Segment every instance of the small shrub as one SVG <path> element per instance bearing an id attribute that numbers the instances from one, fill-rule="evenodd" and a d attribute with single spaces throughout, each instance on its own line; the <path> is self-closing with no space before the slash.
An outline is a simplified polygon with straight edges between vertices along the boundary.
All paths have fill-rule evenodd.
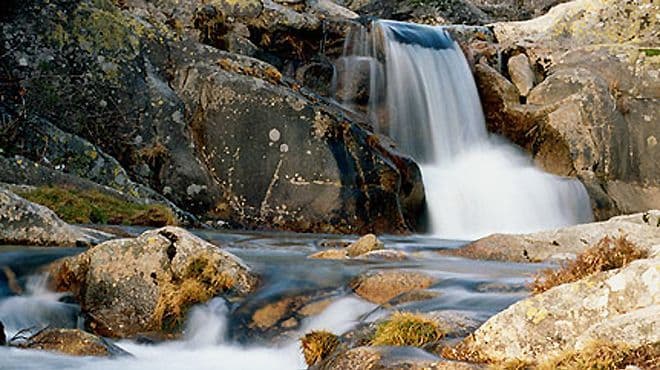
<path id="1" fill-rule="evenodd" d="M 438 322 L 422 315 L 408 312 L 396 312 L 384 321 L 378 324 L 371 345 L 415 346 L 420 347 L 424 345 L 438 341 L 445 335 Z"/>
<path id="2" fill-rule="evenodd" d="M 336 335 L 326 331 L 313 331 L 300 338 L 301 342 L 301 348 L 303 352 L 305 360 L 308 366 L 315 365 L 331 354 L 339 346 L 340 342 Z"/>
<path id="3" fill-rule="evenodd" d="M 586 250 L 574 260 L 563 264 L 558 270 L 550 269 L 543 270 L 537 274 L 531 285 L 532 292 L 536 294 L 541 293 L 559 285 L 574 282 L 594 273 L 604 271 L 620 268 L 637 259 L 647 258 L 647 252 L 638 248 L 623 236 L 613 239 L 607 235 L 593 246 Z"/>
<path id="4" fill-rule="evenodd" d="M 91 224 L 119 224 L 149 226 L 157 227 L 176 224 L 176 217 L 170 208 L 160 204 L 140 204 L 129 202 L 114 196 L 94 190 L 83 190 L 61 187 L 50 187 L 46 186 L 16 192 L 29 201 L 46 206 L 52 210 L 65 221 L 70 223 Z"/>

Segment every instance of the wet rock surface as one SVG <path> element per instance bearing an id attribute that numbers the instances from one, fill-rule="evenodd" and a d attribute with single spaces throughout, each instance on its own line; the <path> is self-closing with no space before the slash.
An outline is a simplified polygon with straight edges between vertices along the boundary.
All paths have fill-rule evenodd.
<path id="1" fill-rule="evenodd" d="M 102 357 L 111 356 L 128 355 L 128 353 L 107 340 L 92 334 L 76 329 L 55 329 L 47 328 L 26 339 L 24 343 L 16 344 L 21 348 L 52 351 L 73 356 L 93 356 Z"/>
<path id="2" fill-rule="evenodd" d="M 351 282 L 350 286 L 358 296 L 371 302 L 379 304 L 385 303 L 403 293 L 419 289 L 424 289 L 429 287 L 436 281 L 431 277 L 422 273 L 399 270 L 386 270 L 360 276 Z"/>
<path id="3" fill-rule="evenodd" d="M 115 240 L 103 243 L 79 255 L 55 263 L 51 269 L 53 283 L 59 291 L 71 291 L 80 303 L 89 330 L 100 335 L 111 337 L 131 337 L 144 332 L 160 332 L 167 333 L 179 331 L 188 308 L 197 303 L 201 303 L 217 295 L 232 297 L 243 296 L 255 290 L 259 280 L 243 262 L 234 256 L 180 228 L 167 227 L 146 232 L 136 238 Z"/>
<path id="4" fill-rule="evenodd" d="M 51 246 L 90 246 L 111 238 L 110 234 L 67 224 L 48 208 L 30 202 L 5 189 L 0 187 L 0 243 L 5 244 Z"/>
<path id="5" fill-rule="evenodd" d="M 349 259 L 356 258 L 366 260 L 399 260 L 407 258 L 404 252 L 384 249 L 384 244 L 373 234 L 367 234 L 355 241 L 339 248 L 333 248 L 319 251 L 308 256 L 308 258 L 325 259 Z"/>

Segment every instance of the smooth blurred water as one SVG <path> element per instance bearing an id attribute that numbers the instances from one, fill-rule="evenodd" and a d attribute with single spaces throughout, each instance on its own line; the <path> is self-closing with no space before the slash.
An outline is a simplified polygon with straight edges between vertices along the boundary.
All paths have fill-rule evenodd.
<path id="1" fill-rule="evenodd" d="M 487 132 L 478 92 L 470 68 L 459 46 L 443 28 L 390 21 L 377 21 L 372 24 L 370 33 L 363 29 L 356 30 L 347 40 L 341 63 L 353 64 L 356 68 L 343 68 L 351 72 L 337 78 L 347 79 L 343 86 L 352 86 L 350 81 L 356 81 L 357 66 L 367 58 L 372 66 L 385 65 L 380 69 L 370 66 L 368 114 L 378 130 L 393 138 L 402 151 L 413 156 L 421 165 L 433 233 L 442 237 L 468 240 L 499 232 L 521 233 L 554 228 L 591 221 L 592 216 L 589 198 L 584 187 L 580 181 L 547 174 L 534 166 L 530 158 L 515 146 L 498 137 Z"/>
<path id="2" fill-rule="evenodd" d="M 276 369 L 289 370 L 306 368 L 296 338 L 310 330 L 323 329 L 340 334 L 365 321 L 373 321 L 395 309 L 405 309 L 425 312 L 436 311 L 458 312 L 480 322 L 527 295 L 522 287 L 540 265 L 477 261 L 440 255 L 435 251 L 460 247 L 464 243 L 421 235 L 401 236 L 381 236 L 387 248 L 408 252 L 410 259 L 403 261 L 341 261 L 309 259 L 305 257 L 321 249 L 322 242 L 352 239 L 344 236 L 261 232 L 228 233 L 203 230 L 195 233 L 237 255 L 262 277 L 263 282 L 258 291 L 238 303 L 229 303 L 220 297 L 191 309 L 181 340 L 155 344 L 141 344 L 131 341 L 119 341 L 117 345 L 133 355 L 128 357 L 102 358 L 80 358 L 39 351 L 0 347 L 0 369 L 14 370 L 97 369 L 147 370 L 178 369 Z M 0 273 L 0 298 L 0 319 L 5 325 L 10 338 L 19 330 L 32 327 L 36 330 L 46 327 L 81 327 L 78 307 L 58 293 L 48 291 L 40 268 L 54 259 L 82 251 L 82 249 L 38 248 L 8 248 L 0 246 L 0 262 L 21 272 L 16 275 L 26 291 L 20 296 L 7 293 L 7 280 Z M 258 337 L 241 335 L 247 328 L 239 323 L 245 320 L 245 308 L 261 307 L 279 297 L 302 293 L 327 291 L 333 302 L 319 314 L 304 319 L 294 334 L 276 342 L 265 342 Z M 378 307 L 354 295 L 347 287 L 349 281 L 360 273 L 387 269 L 400 269 L 424 272 L 435 277 L 438 283 L 429 289 L 439 292 L 438 297 L 426 301 L 406 303 L 392 308 Z M 26 261 L 40 261 L 29 269 L 18 270 L 19 263 L 27 265 Z M 498 287 L 494 289 L 483 289 L 489 285 Z"/>

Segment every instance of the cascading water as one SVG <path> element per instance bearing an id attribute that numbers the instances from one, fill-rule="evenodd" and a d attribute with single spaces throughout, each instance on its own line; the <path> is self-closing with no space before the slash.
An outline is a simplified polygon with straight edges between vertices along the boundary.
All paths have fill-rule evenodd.
<path id="1" fill-rule="evenodd" d="M 390 21 L 375 21 L 369 33 L 364 27 L 354 32 L 347 39 L 343 56 L 338 62 L 339 75 L 337 97 L 349 106 L 367 105 L 367 113 L 377 129 L 395 139 L 402 151 L 412 155 L 420 164 L 424 180 L 433 233 L 446 238 L 472 239 L 496 232 L 529 232 L 591 221 L 592 217 L 589 199 L 583 185 L 578 181 L 548 174 L 534 167 L 529 157 L 503 139 L 487 132 L 477 89 L 468 64 L 459 46 L 443 28 Z"/>

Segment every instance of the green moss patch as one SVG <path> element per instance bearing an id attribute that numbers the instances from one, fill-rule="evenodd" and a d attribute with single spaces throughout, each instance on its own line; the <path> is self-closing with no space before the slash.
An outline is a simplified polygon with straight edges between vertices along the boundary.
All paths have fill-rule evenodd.
<path id="1" fill-rule="evenodd" d="M 66 222 L 73 223 L 104 224 L 115 224 L 149 226 L 155 227 L 176 224 L 176 218 L 172 210 L 162 204 L 154 204 L 146 205 L 129 202 L 95 190 L 82 190 L 58 187 L 38 187 L 32 189 L 16 192 L 21 196 L 30 201 L 48 207 Z"/>
<path id="2" fill-rule="evenodd" d="M 641 49 L 642 52 L 644 52 L 646 56 L 656 56 L 660 55 L 660 49 L 656 49 L 650 48 L 648 49 Z"/>

